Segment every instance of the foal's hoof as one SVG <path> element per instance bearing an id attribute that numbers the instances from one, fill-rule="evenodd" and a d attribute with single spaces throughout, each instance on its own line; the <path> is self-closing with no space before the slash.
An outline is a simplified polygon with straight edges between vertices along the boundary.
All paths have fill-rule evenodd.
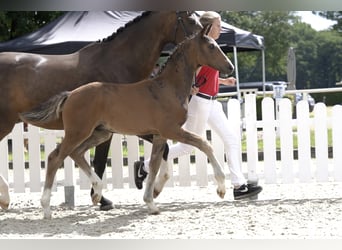
<path id="1" fill-rule="evenodd" d="M 110 210 L 114 208 L 112 201 L 109 200 L 102 196 L 101 200 L 100 201 L 100 210 L 105 211 L 106 211 Z"/>
<path id="2" fill-rule="evenodd" d="M 223 199 L 225 195 L 226 191 L 225 193 L 225 190 L 223 190 L 217 189 L 217 193 L 219 197 Z"/>
<path id="3" fill-rule="evenodd" d="M 159 209 L 155 209 L 151 210 L 150 208 L 149 213 L 151 215 L 159 215 L 160 214 L 160 210 Z"/>
<path id="4" fill-rule="evenodd" d="M 159 196 L 160 192 L 161 191 L 159 191 L 155 189 L 154 188 L 153 194 L 153 198 L 157 198 Z"/>
<path id="5" fill-rule="evenodd" d="M 5 202 L 0 202 L 0 207 L 5 210 L 7 210 L 9 206 L 9 203 Z"/>

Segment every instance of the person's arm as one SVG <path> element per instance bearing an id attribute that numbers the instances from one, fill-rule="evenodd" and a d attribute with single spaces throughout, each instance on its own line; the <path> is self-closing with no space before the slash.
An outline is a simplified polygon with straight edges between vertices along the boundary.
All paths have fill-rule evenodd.
<path id="1" fill-rule="evenodd" d="M 219 78 L 219 83 L 224 85 L 231 86 L 235 86 L 236 82 L 236 81 L 235 77 L 229 77 L 227 78 Z"/>

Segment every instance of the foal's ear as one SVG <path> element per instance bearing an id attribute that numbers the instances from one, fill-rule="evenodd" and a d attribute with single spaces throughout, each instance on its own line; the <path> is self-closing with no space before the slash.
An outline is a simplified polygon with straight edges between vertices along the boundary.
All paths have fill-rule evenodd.
<path id="1" fill-rule="evenodd" d="M 201 32 L 202 37 L 203 36 L 208 35 L 208 34 L 210 31 L 212 27 L 212 24 L 208 24 L 205 26 L 204 27 Z"/>

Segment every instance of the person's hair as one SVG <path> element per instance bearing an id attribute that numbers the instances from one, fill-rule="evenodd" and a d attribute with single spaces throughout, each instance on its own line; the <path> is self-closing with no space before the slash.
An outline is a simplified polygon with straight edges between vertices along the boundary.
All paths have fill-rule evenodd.
<path id="1" fill-rule="evenodd" d="M 213 23 L 215 19 L 221 19 L 221 18 L 220 14 L 214 11 L 208 11 L 206 12 L 201 15 L 199 20 L 202 25 L 205 26 L 209 24 L 212 24 Z"/>

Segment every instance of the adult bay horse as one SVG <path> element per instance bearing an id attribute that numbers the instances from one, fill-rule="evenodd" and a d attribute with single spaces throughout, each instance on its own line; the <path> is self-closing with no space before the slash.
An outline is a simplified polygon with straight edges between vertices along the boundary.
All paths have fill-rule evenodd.
<path id="1" fill-rule="evenodd" d="M 202 27 L 194 14 L 186 11 L 168 11 L 166 12 L 146 12 L 103 41 L 93 43 L 77 52 L 69 55 L 42 55 L 22 53 L 0 53 L 0 141 L 10 132 L 15 124 L 20 121 L 18 114 L 27 111 L 60 92 L 72 90 L 80 86 L 93 81 L 98 81 L 128 83 L 135 82 L 149 77 L 164 46 L 169 43 L 177 44 L 193 33 L 200 31 Z M 93 163 L 96 173 L 102 178 L 107 160 L 110 139 L 97 147 Z M 112 202 L 103 197 L 100 202 L 103 210 L 112 208 Z M 63 129 L 63 123 L 55 123 L 45 128 L 52 129 Z M 91 112 L 86 116 L 92 116 Z"/>
<path id="2" fill-rule="evenodd" d="M 93 82 L 69 92 L 64 92 L 50 99 L 33 110 L 20 115 L 21 119 L 29 123 L 49 126 L 50 122 L 63 121 L 65 133 L 65 137 L 61 143 L 49 156 L 45 184 L 41 202 L 45 218 L 51 218 L 50 201 L 51 189 L 56 172 L 67 156 L 71 157 L 84 171 L 90 179 L 95 192 L 92 197 L 95 204 L 101 199 L 102 183 L 84 158 L 84 154 L 89 148 L 110 138 L 113 132 L 134 135 L 154 134 L 149 174 L 144 195 L 144 199 L 149 209 L 150 213 L 155 214 L 159 212 L 153 201 L 154 183 L 161 161 L 167 138 L 195 146 L 207 155 L 212 164 L 218 185 L 217 192 L 222 199 L 225 194 L 225 176 L 219 163 L 215 157 L 210 144 L 199 136 L 183 129 L 182 126 L 186 120 L 187 116 L 188 99 L 195 71 L 201 65 L 208 65 L 226 74 L 230 74 L 234 67 L 230 61 L 213 39 L 206 35 L 211 26 L 206 26 L 200 33 L 182 42 L 172 54 L 161 73 L 155 78 L 145 80 L 130 84 L 116 84 L 101 82 Z M 92 116 L 86 119 L 88 113 L 92 113 Z"/>

